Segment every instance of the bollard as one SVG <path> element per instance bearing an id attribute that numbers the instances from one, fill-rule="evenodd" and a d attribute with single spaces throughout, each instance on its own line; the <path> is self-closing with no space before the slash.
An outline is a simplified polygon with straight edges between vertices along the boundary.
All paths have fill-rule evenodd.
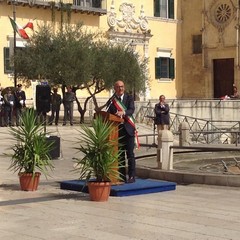
<path id="1" fill-rule="evenodd" d="M 172 159 L 170 156 L 170 146 L 173 146 L 173 140 L 174 140 L 172 132 L 168 130 L 162 130 L 159 135 L 158 137 L 158 141 L 157 158 L 157 162 L 158 166 L 157 167 L 162 169 L 164 170 L 168 170 L 172 169 L 172 162 L 171 164 Z"/>
<path id="2" fill-rule="evenodd" d="M 179 136 L 179 146 L 188 146 L 190 145 L 189 138 L 190 134 L 189 131 L 189 127 L 187 123 L 186 122 L 182 122 L 179 126 L 180 135 Z"/>
<path id="3" fill-rule="evenodd" d="M 170 146 L 173 146 L 173 140 L 174 140 L 172 132 L 168 130 L 164 130 L 163 129 L 161 138 L 162 150 L 162 169 L 165 170 L 171 170 L 172 167 L 170 166 L 172 165 L 170 161 L 171 158 L 169 157 L 170 155 Z"/>

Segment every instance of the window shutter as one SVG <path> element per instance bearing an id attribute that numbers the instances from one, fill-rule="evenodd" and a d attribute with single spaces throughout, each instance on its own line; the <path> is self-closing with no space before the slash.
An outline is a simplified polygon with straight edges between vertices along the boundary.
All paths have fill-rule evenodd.
<path id="1" fill-rule="evenodd" d="M 10 63 L 10 49 L 8 47 L 4 47 L 4 73 L 11 73 L 12 71 L 12 69 Z"/>
<path id="2" fill-rule="evenodd" d="M 193 54 L 198 54 L 202 53 L 202 35 L 193 35 L 192 38 L 192 50 Z"/>
<path id="3" fill-rule="evenodd" d="M 174 59 L 169 58 L 169 77 L 170 79 L 174 79 L 175 77 L 175 63 Z"/>
<path id="4" fill-rule="evenodd" d="M 154 16 L 156 17 L 160 17 L 160 0 L 154 0 Z"/>
<path id="5" fill-rule="evenodd" d="M 157 79 L 161 78 L 161 58 L 155 58 L 155 79 Z"/>
<path id="6" fill-rule="evenodd" d="M 174 0 L 168 0 L 168 18 L 174 19 Z"/>

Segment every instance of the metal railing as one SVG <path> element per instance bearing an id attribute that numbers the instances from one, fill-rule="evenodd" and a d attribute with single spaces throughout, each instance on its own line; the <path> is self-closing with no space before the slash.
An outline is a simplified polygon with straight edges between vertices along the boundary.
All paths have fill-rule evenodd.
<path id="1" fill-rule="evenodd" d="M 240 121 L 221 121 L 198 118 L 170 112 L 170 129 L 176 137 L 180 134 L 179 127 L 182 122 L 186 122 L 188 124 L 190 135 L 190 139 L 192 143 L 211 144 L 227 143 L 238 144 L 240 136 Z M 151 102 L 138 102 L 138 108 L 135 117 L 138 123 L 145 123 L 152 126 L 153 132 L 152 134 L 142 135 L 138 137 L 145 138 L 145 141 L 141 140 L 147 147 L 155 146 L 157 134 L 155 130 L 157 128 L 154 124 L 154 109 Z M 85 115 L 86 119 L 92 119 L 94 111 L 94 106 L 92 101 L 89 101 L 86 113 Z M 107 102 L 107 98 L 98 98 L 99 106 L 100 106 Z M 77 106 L 75 103 L 74 108 L 74 116 L 79 118 L 79 113 L 77 110 Z M 28 106 L 32 106 L 34 100 L 30 99 L 26 102 Z M 78 98 L 82 105 L 84 102 L 84 98 Z M 62 104 L 60 116 L 64 115 L 63 114 L 63 106 Z"/>
<path id="2" fill-rule="evenodd" d="M 187 116 L 170 112 L 170 129 L 175 136 L 180 134 L 179 127 L 182 122 L 187 123 L 189 129 L 190 135 L 190 140 L 192 143 L 211 144 L 227 143 L 230 144 L 238 144 L 240 136 L 240 121 L 229 121 L 213 120 L 209 120 Z M 137 115 L 139 121 L 144 122 L 148 124 L 154 124 L 154 108 L 149 106 L 142 106 L 139 111 Z"/>

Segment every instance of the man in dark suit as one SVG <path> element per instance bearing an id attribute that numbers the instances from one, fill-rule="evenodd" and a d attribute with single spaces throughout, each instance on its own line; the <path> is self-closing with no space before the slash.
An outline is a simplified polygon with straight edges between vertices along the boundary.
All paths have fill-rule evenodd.
<path id="1" fill-rule="evenodd" d="M 133 97 L 125 92 L 125 87 L 123 81 L 117 81 L 114 85 L 115 94 L 108 102 L 108 108 L 107 112 L 108 112 L 124 119 L 123 123 L 119 124 L 119 149 L 121 153 L 119 160 L 119 170 L 120 174 L 124 181 L 131 183 L 135 182 L 135 157 L 134 153 L 135 137 L 135 131 L 136 131 L 134 123 L 132 120 L 132 116 L 135 110 L 134 101 Z M 126 166 L 125 153 L 128 161 L 128 181 L 126 175 L 126 171 L 125 164 Z"/>
<path id="2" fill-rule="evenodd" d="M 72 127 L 73 125 L 73 113 L 74 101 L 76 100 L 76 96 L 74 92 L 72 91 L 72 87 L 70 86 L 67 87 L 67 92 L 64 93 L 63 99 L 64 111 L 63 126 L 67 125 L 66 124 L 67 119 L 69 116 L 70 124 Z"/>
<path id="3" fill-rule="evenodd" d="M 58 91 L 57 87 L 53 88 L 53 92 L 51 96 L 51 115 L 49 119 L 49 125 L 53 125 L 52 124 L 54 120 L 55 117 L 55 125 L 58 125 L 59 117 L 60 107 L 62 102 L 61 95 L 57 93 Z"/>
<path id="4" fill-rule="evenodd" d="M 168 104 L 165 101 L 165 97 L 164 95 L 160 95 L 159 99 L 159 103 L 156 104 L 154 110 L 156 119 L 155 117 L 155 123 L 157 126 L 158 134 L 160 134 L 162 130 L 167 130 L 169 129 L 170 119 L 169 113 L 170 109 Z"/>

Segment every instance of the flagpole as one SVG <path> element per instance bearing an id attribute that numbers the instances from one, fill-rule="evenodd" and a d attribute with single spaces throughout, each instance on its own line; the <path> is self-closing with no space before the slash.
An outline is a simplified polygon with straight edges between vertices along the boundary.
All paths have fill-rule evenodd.
<path id="1" fill-rule="evenodd" d="M 16 45 L 16 32 L 14 29 L 14 42 L 13 40 L 14 44 L 13 48 L 14 58 L 14 64 L 13 62 L 14 68 L 13 67 L 14 74 L 14 87 L 18 86 L 17 85 L 17 75 L 15 67 L 15 61 Z M 16 23 L 16 8 L 15 4 L 16 6 L 16 1 L 14 0 L 12 1 L 13 9 L 13 18 Z"/>

